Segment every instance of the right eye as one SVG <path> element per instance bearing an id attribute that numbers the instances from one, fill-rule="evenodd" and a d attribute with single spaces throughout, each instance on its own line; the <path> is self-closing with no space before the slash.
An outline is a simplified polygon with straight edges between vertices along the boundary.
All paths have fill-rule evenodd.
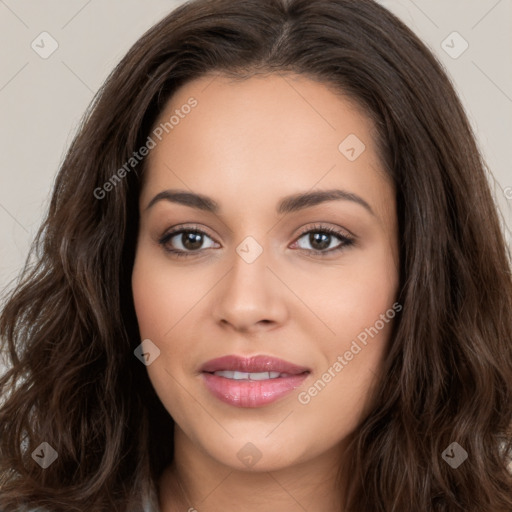
<path id="1" fill-rule="evenodd" d="M 191 256 L 202 251 L 204 249 L 212 248 L 216 242 L 203 231 L 195 228 L 193 229 L 186 229 L 181 227 L 169 232 L 168 232 L 159 239 L 159 244 L 168 252 L 177 256 Z M 202 247 L 205 242 L 205 238 L 213 242 L 207 247 Z"/>

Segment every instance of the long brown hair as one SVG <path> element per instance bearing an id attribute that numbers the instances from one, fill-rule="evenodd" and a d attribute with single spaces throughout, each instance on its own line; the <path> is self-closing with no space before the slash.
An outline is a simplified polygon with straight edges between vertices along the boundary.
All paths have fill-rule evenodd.
<path id="1" fill-rule="evenodd" d="M 144 160 L 129 168 L 103 195 L 104 185 L 144 145 L 159 113 L 178 87 L 208 72 L 220 72 L 243 79 L 257 73 L 300 73 L 330 86 L 357 102 L 374 122 L 382 161 L 395 186 L 400 234 L 400 302 L 403 306 L 370 413 L 353 435 L 348 458 L 351 479 L 344 491 L 347 512 L 449 512 L 512 512 L 512 476 L 506 469 L 512 447 L 512 301 L 511 262 L 481 157 L 464 110 L 439 62 L 406 26 L 373 0 L 198 0 L 181 5 L 139 39 L 107 79 L 93 101 L 58 173 L 49 209 L 21 278 L 7 297 L 0 321 L 1 348 L 9 360 L 8 370 L 0 380 L 0 510 L 17 512 L 23 505 L 44 507 L 51 511 L 138 511 L 153 496 L 157 479 L 173 457 L 173 421 L 153 391 L 144 366 L 132 353 L 140 341 L 130 286 L 138 223 L 138 197 Z M 46 470 L 35 463 L 32 453 L 45 441 L 59 456 Z M 443 451 L 455 442 L 469 454 L 467 460 L 455 469 L 442 458 Z"/>

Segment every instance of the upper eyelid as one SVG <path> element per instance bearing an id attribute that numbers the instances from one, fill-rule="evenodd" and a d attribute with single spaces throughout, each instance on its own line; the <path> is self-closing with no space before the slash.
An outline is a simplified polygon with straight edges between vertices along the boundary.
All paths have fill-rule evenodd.
<path id="1" fill-rule="evenodd" d="M 178 225 L 174 227 L 169 230 L 164 232 L 160 239 L 174 236 L 183 232 L 198 232 L 206 235 L 212 239 L 212 240 L 216 241 L 214 236 L 210 235 L 205 229 L 195 226 Z"/>
<path id="2" fill-rule="evenodd" d="M 335 227 L 328 224 L 330 223 L 323 224 L 319 223 L 315 223 L 315 225 L 306 227 L 301 230 L 297 236 L 300 237 L 307 233 L 314 231 L 331 231 L 331 234 L 337 235 L 346 238 L 357 239 L 358 237 L 351 232 L 345 228 Z"/>

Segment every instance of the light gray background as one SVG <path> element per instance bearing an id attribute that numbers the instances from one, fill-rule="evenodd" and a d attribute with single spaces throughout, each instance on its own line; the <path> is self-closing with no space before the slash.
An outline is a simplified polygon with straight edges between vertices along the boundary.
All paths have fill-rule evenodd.
<path id="1" fill-rule="evenodd" d="M 80 118 L 95 92 L 118 61 L 143 32 L 183 1 L 155 0 L 146 3 L 141 0 L 0 0 L 0 107 L 1 111 L 0 132 L 1 157 L 0 174 L 0 291 L 19 273 L 48 203 L 53 180 Z M 482 151 L 492 173 L 489 177 L 503 216 L 505 230 L 510 244 L 512 193 L 512 140 L 512 67 L 510 58 L 512 45 L 512 0 L 381 0 L 382 4 L 394 12 L 413 29 L 441 60 L 454 82 L 474 128 Z M 30 46 L 45 30 L 58 42 L 59 47 L 49 58 L 43 59 Z M 458 59 L 451 56 L 442 48 L 443 41 L 457 51 L 462 43 L 460 39 L 446 38 L 456 30 L 470 46 Z"/>

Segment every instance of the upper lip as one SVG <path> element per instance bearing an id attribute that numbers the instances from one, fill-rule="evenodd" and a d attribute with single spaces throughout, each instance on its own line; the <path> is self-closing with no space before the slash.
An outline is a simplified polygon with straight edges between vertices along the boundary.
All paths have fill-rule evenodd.
<path id="1" fill-rule="evenodd" d="M 251 373 L 268 372 L 277 372 L 295 375 L 307 372 L 310 372 L 309 368 L 296 365 L 281 359 L 266 355 L 261 355 L 249 357 L 245 357 L 236 355 L 229 355 L 207 361 L 201 368 L 201 371 L 211 373 L 218 371 L 235 371 Z"/>

